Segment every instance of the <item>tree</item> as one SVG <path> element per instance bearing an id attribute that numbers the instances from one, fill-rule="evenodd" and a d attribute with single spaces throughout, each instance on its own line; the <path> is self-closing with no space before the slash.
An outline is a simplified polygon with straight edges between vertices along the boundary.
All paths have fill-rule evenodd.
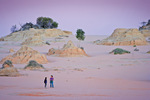
<path id="1" fill-rule="evenodd" d="M 84 36 L 85 32 L 81 29 L 77 29 L 76 34 L 77 32 L 76 37 L 80 42 L 82 39 L 82 42 L 85 38 L 85 34 Z M 79 46 L 80 48 L 80 45 Z"/>
<path id="2" fill-rule="evenodd" d="M 53 28 L 57 28 L 58 27 L 58 23 L 57 22 L 53 22 L 52 25 Z"/>
<path id="3" fill-rule="evenodd" d="M 78 29 L 76 33 L 77 33 L 76 36 L 77 39 L 80 40 L 84 40 L 85 38 L 85 34 L 84 36 L 85 32 L 81 29 Z"/>
<path id="4" fill-rule="evenodd" d="M 150 25 L 150 20 L 149 18 L 147 25 Z"/>
<path id="5" fill-rule="evenodd" d="M 18 31 L 17 28 L 16 24 L 15 26 L 14 24 L 11 28 L 11 32 L 13 33 Z"/>
<path id="6" fill-rule="evenodd" d="M 139 28 L 140 32 L 142 30 L 150 30 L 149 25 L 150 27 L 150 20 L 149 18 L 148 22 L 143 22 L 145 21 L 141 22 L 142 26 L 140 27 Z"/>
<path id="7" fill-rule="evenodd" d="M 19 23 L 21 28 L 19 29 L 17 29 L 16 25 L 14 25 L 11 27 L 11 31 L 12 33 L 15 32 L 29 30 L 30 28 L 39 29 L 47 29 L 51 28 L 49 29 L 53 28 L 57 28 L 58 27 L 58 23 L 54 21 L 52 21 L 54 20 L 48 17 L 38 17 L 36 21 L 36 24 L 31 23 L 31 22 L 23 24 L 23 25 Z"/>
<path id="8" fill-rule="evenodd" d="M 33 28 L 34 24 L 33 25 L 30 21 L 29 23 L 24 23 L 26 24 L 22 25 L 20 30 L 22 31 L 26 30 L 30 30 L 28 29 Z"/>
<path id="9" fill-rule="evenodd" d="M 146 26 L 147 22 L 141 22 L 142 26 Z"/>
<path id="10" fill-rule="evenodd" d="M 49 28 L 57 28 L 58 27 L 58 23 L 53 21 L 54 20 L 48 17 L 38 17 L 36 23 L 40 28 L 48 29 Z"/>
<path id="11" fill-rule="evenodd" d="M 39 29 L 40 27 L 37 25 L 33 25 L 34 30 L 35 29 Z"/>

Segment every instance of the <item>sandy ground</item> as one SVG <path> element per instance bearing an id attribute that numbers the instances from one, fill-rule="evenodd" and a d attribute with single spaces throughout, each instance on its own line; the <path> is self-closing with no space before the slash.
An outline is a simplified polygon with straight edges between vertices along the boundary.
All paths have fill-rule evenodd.
<path id="1" fill-rule="evenodd" d="M 84 49 L 89 56 L 90 57 L 64 57 L 66 58 L 61 57 L 47 56 L 49 63 L 43 65 L 48 71 L 34 71 L 24 70 L 25 64 L 13 64 L 19 71 L 24 76 L 16 77 L 0 77 L 0 100 L 60 100 L 150 100 L 150 54 L 145 53 L 150 50 L 150 45 L 144 46 L 136 46 L 140 51 L 134 52 L 134 47 L 130 46 L 112 46 L 96 45 L 91 42 L 93 41 L 107 37 L 105 36 L 87 36 L 84 42 L 81 42 L 80 44 Z M 74 45 L 79 45 L 79 42 L 75 38 L 74 36 L 69 37 L 71 38 L 65 39 L 65 42 L 51 42 L 51 46 L 32 47 L 33 49 L 38 50 L 41 54 L 46 54 L 50 48 L 62 48 L 65 43 L 69 40 L 71 40 L 76 44 Z M 12 48 L 16 51 L 20 48 L 19 42 L 13 43 L 15 42 L 0 42 L 0 60 L 4 57 L 14 53 L 9 53 L 9 49 Z M 119 55 L 113 55 L 108 53 L 118 47 L 131 51 L 131 54 Z M 43 80 L 44 82 L 44 77 L 50 77 L 50 75 L 54 75 L 54 84 L 55 88 L 49 88 L 49 81 L 47 87 L 45 90 Z"/>

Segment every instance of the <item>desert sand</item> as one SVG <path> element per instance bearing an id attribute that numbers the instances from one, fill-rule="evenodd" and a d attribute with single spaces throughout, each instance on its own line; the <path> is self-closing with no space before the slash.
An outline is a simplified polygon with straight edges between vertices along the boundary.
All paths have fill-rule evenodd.
<path id="1" fill-rule="evenodd" d="M 49 49 L 54 48 L 59 49 L 70 40 L 77 46 L 79 45 L 78 41 L 73 34 L 69 38 L 65 38 L 65 40 L 58 42 L 50 42 L 51 45 L 37 46 L 30 46 L 35 50 L 36 50 L 42 54 L 46 55 L 47 59 L 48 59 L 48 63 L 42 65 L 48 70 L 39 70 L 33 71 L 23 69 L 27 64 L 13 64 L 15 68 L 17 68 L 21 76 L 17 77 L 0 77 L 0 100 L 60 100 L 149 100 L 150 98 L 150 54 L 146 53 L 150 50 L 150 45 L 138 46 L 139 51 L 134 51 L 135 48 L 132 46 L 113 46 L 97 45 L 92 42 L 99 39 L 101 40 L 109 36 L 86 36 L 86 39 L 80 43 L 80 44 L 84 49 L 88 56 L 82 57 L 64 57 L 48 56 L 47 54 Z M 2 41 L 0 43 L 0 60 L 5 57 L 9 55 L 13 55 L 15 52 L 10 53 L 9 50 L 12 49 L 17 52 L 21 47 L 20 42 Z M 130 54 L 118 55 L 109 54 L 114 48 L 122 48 L 131 52 Z M 54 88 L 49 88 L 49 81 L 50 75 L 54 75 Z M 47 88 L 44 88 L 44 81 L 43 83 L 45 77 L 48 77 L 48 84 Z"/>

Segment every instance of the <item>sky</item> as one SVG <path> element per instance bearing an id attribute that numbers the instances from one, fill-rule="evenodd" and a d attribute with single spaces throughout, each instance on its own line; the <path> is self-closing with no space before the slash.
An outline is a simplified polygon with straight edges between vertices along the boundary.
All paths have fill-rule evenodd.
<path id="1" fill-rule="evenodd" d="M 22 25 L 26 23 L 27 22 L 31 22 L 35 24 L 36 24 L 36 19 L 41 16 L 45 17 L 49 17 L 53 19 L 55 21 L 59 23 L 58 29 L 66 30 L 68 31 L 72 31 L 74 35 L 75 34 L 77 29 L 82 29 L 85 33 L 85 35 L 111 35 L 113 31 L 117 28 L 139 28 L 141 22 L 150 20 L 150 14 L 149 10 L 150 8 L 149 3 L 150 5 L 150 0 L 0 0 L 0 37 L 6 36 L 12 32 L 10 30 L 13 25 L 17 25 L 18 28 L 20 28 L 20 24 Z"/>

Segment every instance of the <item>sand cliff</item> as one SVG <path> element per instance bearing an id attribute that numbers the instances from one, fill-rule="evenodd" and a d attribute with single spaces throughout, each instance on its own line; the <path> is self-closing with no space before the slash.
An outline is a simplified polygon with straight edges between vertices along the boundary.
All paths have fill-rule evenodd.
<path id="1" fill-rule="evenodd" d="M 72 32 L 68 31 L 63 31 L 59 29 L 36 29 L 30 28 L 29 30 L 16 32 L 12 33 L 9 35 L 7 35 L 7 36 L 0 39 L 2 41 L 24 41 L 29 38 L 35 36 L 39 36 L 43 38 L 56 37 L 58 37 L 64 35 L 72 35 Z"/>
<path id="2" fill-rule="evenodd" d="M 96 44 L 101 45 L 117 45 L 115 46 L 122 45 L 146 45 L 147 43 L 145 38 L 143 34 L 141 34 L 141 32 L 137 29 L 119 29 L 121 28 L 114 30 L 114 33 L 113 31 L 112 35 L 107 38 L 103 40 Z"/>

